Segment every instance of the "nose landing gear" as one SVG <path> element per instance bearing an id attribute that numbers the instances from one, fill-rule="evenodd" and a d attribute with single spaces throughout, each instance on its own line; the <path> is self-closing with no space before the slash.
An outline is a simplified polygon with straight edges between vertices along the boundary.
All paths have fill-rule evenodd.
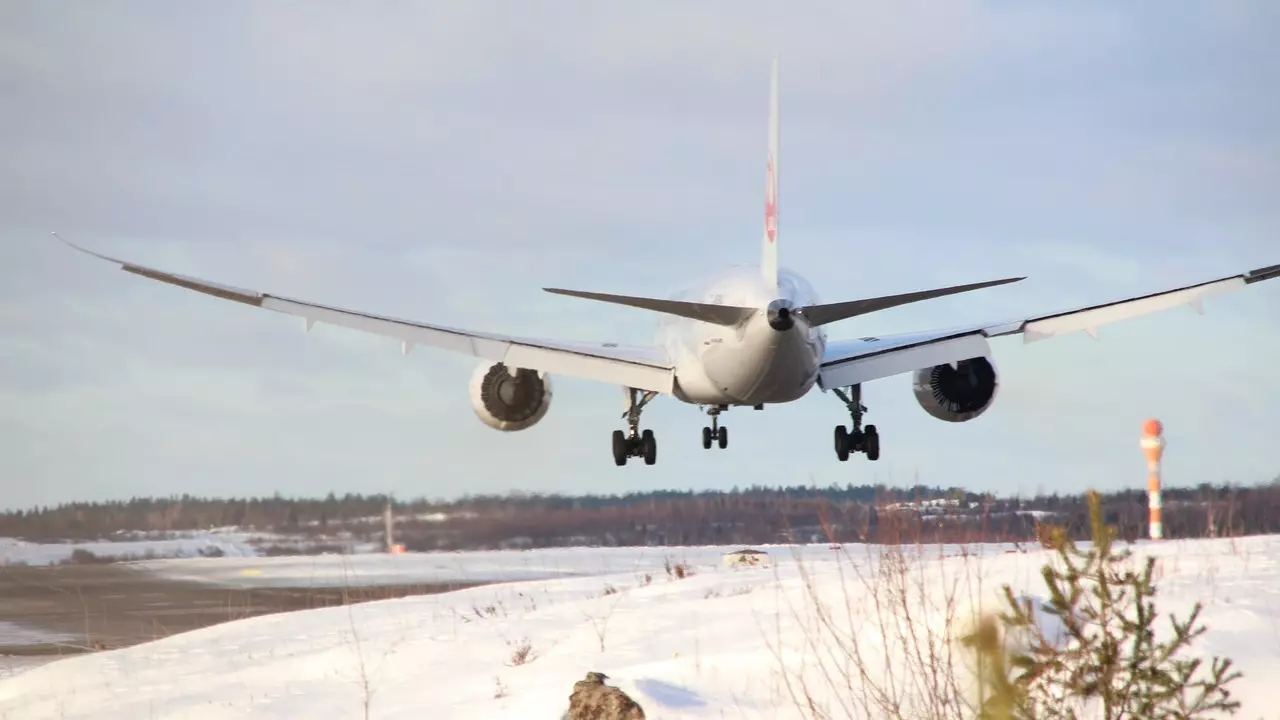
<path id="1" fill-rule="evenodd" d="M 702 437 L 704 449 L 711 449 L 713 440 L 718 443 L 719 448 L 723 449 L 727 448 L 728 441 L 727 428 L 723 427 L 718 424 L 718 415 L 728 407 L 724 405 L 718 405 L 711 408 L 706 411 L 711 419 L 711 426 L 702 428 Z"/>

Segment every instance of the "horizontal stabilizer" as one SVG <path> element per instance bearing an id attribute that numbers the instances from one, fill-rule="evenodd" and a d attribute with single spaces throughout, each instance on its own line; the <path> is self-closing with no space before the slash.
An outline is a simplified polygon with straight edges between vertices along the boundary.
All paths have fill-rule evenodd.
<path id="1" fill-rule="evenodd" d="M 820 326 L 849 318 L 871 313 L 898 306 L 951 295 L 1012 283 L 1026 278 L 1018 277 L 916 292 L 836 303 L 814 305 L 803 308 L 803 314 L 812 326 Z"/>
<path id="2" fill-rule="evenodd" d="M 594 300 L 644 309 L 719 325 L 730 326 L 735 325 L 749 318 L 759 311 L 753 308 L 709 304 L 670 300 L 627 296 L 552 288 L 543 288 L 548 293 Z"/>

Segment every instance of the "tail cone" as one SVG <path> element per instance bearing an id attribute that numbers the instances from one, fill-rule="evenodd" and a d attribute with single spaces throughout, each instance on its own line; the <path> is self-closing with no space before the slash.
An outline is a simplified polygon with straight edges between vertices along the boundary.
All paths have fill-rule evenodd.
<path id="1" fill-rule="evenodd" d="M 771 302 L 767 309 L 768 324 L 776 331 L 783 332 L 791 329 L 795 323 L 794 306 L 790 301 L 781 299 Z"/>

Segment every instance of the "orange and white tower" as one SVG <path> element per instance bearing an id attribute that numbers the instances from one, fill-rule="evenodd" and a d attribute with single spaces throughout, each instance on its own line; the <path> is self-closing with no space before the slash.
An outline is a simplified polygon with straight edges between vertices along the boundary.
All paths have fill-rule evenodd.
<path id="1" fill-rule="evenodd" d="M 1149 525 L 1150 540 L 1161 540 L 1163 535 L 1161 485 L 1161 463 L 1165 442 L 1162 423 L 1153 418 L 1145 421 L 1142 428 L 1142 437 L 1140 444 L 1146 458 L 1148 467 Z"/>

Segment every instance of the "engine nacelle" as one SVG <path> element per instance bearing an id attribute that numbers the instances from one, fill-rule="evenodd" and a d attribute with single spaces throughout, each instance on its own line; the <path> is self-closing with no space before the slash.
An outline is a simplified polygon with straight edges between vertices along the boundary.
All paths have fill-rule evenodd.
<path id="1" fill-rule="evenodd" d="M 998 387 L 998 375 L 993 365 L 986 357 L 977 357 L 958 362 L 954 368 L 949 363 L 915 371 L 913 375 L 913 389 L 916 398 L 921 407 L 933 417 L 950 422 L 964 422 L 978 417 L 988 409 L 994 400 Z"/>
<path id="2" fill-rule="evenodd" d="M 531 427 L 541 420 L 548 411 L 552 397 L 552 387 L 548 376 L 529 369 L 511 368 L 501 363 L 482 363 L 473 373 L 469 386 L 469 395 L 473 409 L 480 420 L 492 428 L 506 432 L 523 430 Z"/>

